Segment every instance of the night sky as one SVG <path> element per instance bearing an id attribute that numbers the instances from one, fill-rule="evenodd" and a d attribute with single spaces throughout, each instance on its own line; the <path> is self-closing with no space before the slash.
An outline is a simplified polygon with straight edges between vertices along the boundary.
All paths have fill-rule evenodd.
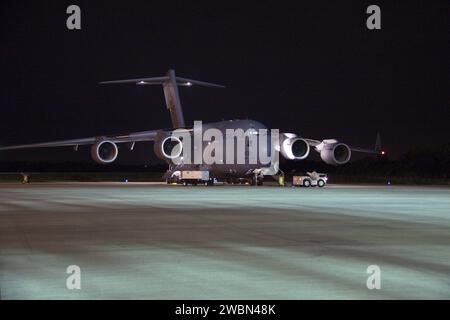
<path id="1" fill-rule="evenodd" d="M 239 118 L 250 118 L 260 121 L 270 127 L 316 139 L 336 138 L 353 145 L 373 147 L 377 130 L 381 132 L 384 147 L 395 157 L 415 145 L 450 143 L 450 1 L 315 1 L 296 2 L 263 1 L 242 3 L 185 1 L 169 5 L 164 1 L 2 1 L 0 5 L 1 43 L 0 144 L 9 145 L 165 128 L 171 125 L 160 86 L 99 86 L 98 81 L 162 75 L 172 67 L 180 76 L 227 85 L 226 89 L 196 87 L 179 89 L 187 124 L 196 120 L 210 121 Z M 68 147 L 56 150 L 10 151 L 0 154 L 0 161 L 44 161 L 67 160 L 88 162 L 90 158 L 87 147 L 76 153 Z M 119 162 L 148 163 L 153 151 L 149 142 L 136 147 L 135 153 L 121 152 Z M 82 31 L 69 31 L 66 27 L 66 8 L 71 4 L 80 5 L 82 13 Z M 366 28 L 366 9 L 371 3 L 381 6 L 382 29 L 371 31 Z"/>

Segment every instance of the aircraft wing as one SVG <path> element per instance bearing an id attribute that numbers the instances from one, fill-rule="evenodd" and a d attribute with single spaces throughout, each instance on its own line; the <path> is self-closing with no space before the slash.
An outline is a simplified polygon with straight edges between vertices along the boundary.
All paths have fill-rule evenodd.
<path id="1" fill-rule="evenodd" d="M 321 143 L 323 142 L 321 141 L 312 139 L 304 138 L 303 138 L 311 147 L 315 147 Z"/>
<path id="2" fill-rule="evenodd" d="M 372 149 L 362 148 L 349 145 L 349 146 L 352 151 L 364 153 L 377 154 L 379 154 L 383 151 Z"/>
<path id="3" fill-rule="evenodd" d="M 384 154 L 384 151 L 381 151 L 381 141 L 378 133 L 376 144 L 374 149 L 364 148 L 348 145 L 351 150 L 357 152 L 365 153 L 378 154 Z M 326 142 L 331 140 L 321 140 L 323 141 L 312 139 L 304 138 L 305 141 L 312 147 L 316 147 L 320 145 L 321 143 Z M 338 141 L 333 139 L 334 143 Z"/>
<path id="4" fill-rule="evenodd" d="M 98 141 L 103 140 L 107 140 L 111 141 L 115 143 L 131 143 L 145 141 L 154 141 L 157 135 L 159 130 L 153 130 L 149 131 L 145 131 L 132 133 L 124 135 L 101 136 L 77 139 L 54 141 L 50 142 L 38 143 L 0 147 L 0 151 L 22 149 L 37 148 L 60 147 L 65 147 L 70 146 L 77 147 L 83 145 L 90 145 L 94 144 Z"/>

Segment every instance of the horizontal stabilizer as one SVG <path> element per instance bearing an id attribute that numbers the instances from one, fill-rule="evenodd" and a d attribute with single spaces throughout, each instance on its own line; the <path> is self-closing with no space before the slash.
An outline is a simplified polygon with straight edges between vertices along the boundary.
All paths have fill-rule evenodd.
<path id="1" fill-rule="evenodd" d="M 170 81 L 170 76 L 162 76 L 164 77 L 159 77 L 141 78 L 121 80 L 107 81 L 100 82 L 100 84 L 130 84 L 128 83 L 139 85 L 163 85 L 166 81 Z M 225 88 L 225 86 L 211 83 L 207 82 L 184 78 L 180 77 L 175 77 L 176 83 L 179 86 L 191 86 L 196 85 L 208 87 Z"/>
<path id="2" fill-rule="evenodd" d="M 194 85 L 218 88 L 225 88 L 224 86 L 207 82 L 184 78 L 175 76 L 175 71 L 170 69 L 165 76 L 158 77 L 142 78 L 108 81 L 100 82 L 100 84 L 125 84 L 148 85 L 162 85 L 166 102 L 167 109 L 169 110 L 171 117 L 173 128 L 180 128 L 185 127 L 184 117 L 179 95 L 178 88 L 180 86 L 185 86 L 189 87 Z"/>

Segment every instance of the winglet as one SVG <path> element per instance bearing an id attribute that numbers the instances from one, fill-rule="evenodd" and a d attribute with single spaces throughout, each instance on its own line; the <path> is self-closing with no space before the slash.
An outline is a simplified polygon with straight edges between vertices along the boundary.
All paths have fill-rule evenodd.
<path id="1" fill-rule="evenodd" d="M 377 152 L 376 153 L 383 155 L 385 154 L 385 151 L 382 150 L 381 139 L 380 133 L 378 131 L 377 133 L 375 145 L 375 149 L 373 149 Z"/>

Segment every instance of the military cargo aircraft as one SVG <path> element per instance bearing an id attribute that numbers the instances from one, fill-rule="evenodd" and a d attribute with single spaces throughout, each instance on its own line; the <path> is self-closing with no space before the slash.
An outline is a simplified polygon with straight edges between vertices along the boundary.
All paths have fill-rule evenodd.
<path id="1" fill-rule="evenodd" d="M 160 129 L 130 133 L 123 135 L 101 135 L 93 137 L 1 147 L 0 151 L 33 148 L 66 147 L 72 147 L 76 150 L 83 145 L 90 145 L 92 159 L 101 164 L 110 164 L 117 159 L 119 151 L 118 145 L 125 145 L 132 151 L 135 144 L 144 141 L 154 141 L 154 150 L 156 155 L 167 162 L 169 167 L 164 177 L 171 184 L 173 173 L 185 170 L 194 170 L 209 171 L 211 178 L 232 181 L 247 181 L 254 185 L 261 185 L 263 180 L 264 176 L 276 176 L 280 171 L 278 159 L 271 156 L 275 153 L 279 153 L 285 158 L 291 160 L 302 160 L 308 157 L 311 150 L 318 152 L 325 163 L 332 165 L 342 165 L 350 161 L 353 152 L 362 152 L 374 154 L 384 154 L 379 145 L 379 139 L 374 149 L 356 148 L 335 139 L 324 139 L 320 140 L 307 138 L 294 133 L 277 132 L 275 140 L 272 131 L 263 139 L 255 140 L 250 137 L 258 135 L 262 132 L 268 132 L 268 128 L 260 122 L 252 120 L 232 120 L 203 124 L 198 129 L 201 135 L 211 129 L 223 134 L 225 141 L 237 141 L 236 146 L 232 150 L 234 154 L 229 158 L 230 150 L 224 150 L 224 157 L 231 161 L 217 161 L 213 162 L 195 161 L 187 161 L 183 155 L 183 151 L 196 149 L 198 147 L 185 147 L 185 141 L 179 135 L 195 136 L 196 126 L 186 126 L 179 95 L 179 87 L 203 86 L 217 88 L 225 88 L 220 85 L 185 78 L 177 77 L 174 70 L 169 70 L 165 76 L 100 82 L 100 84 L 135 84 L 140 86 L 155 85 L 162 85 L 167 108 L 171 117 L 172 127 L 168 129 Z M 250 161 L 250 150 L 255 146 L 251 144 L 257 144 L 257 148 L 263 147 L 271 157 L 271 162 Z M 203 139 L 199 142 L 201 148 L 208 148 L 212 140 Z M 243 160 L 237 161 L 239 145 L 242 146 Z"/>

